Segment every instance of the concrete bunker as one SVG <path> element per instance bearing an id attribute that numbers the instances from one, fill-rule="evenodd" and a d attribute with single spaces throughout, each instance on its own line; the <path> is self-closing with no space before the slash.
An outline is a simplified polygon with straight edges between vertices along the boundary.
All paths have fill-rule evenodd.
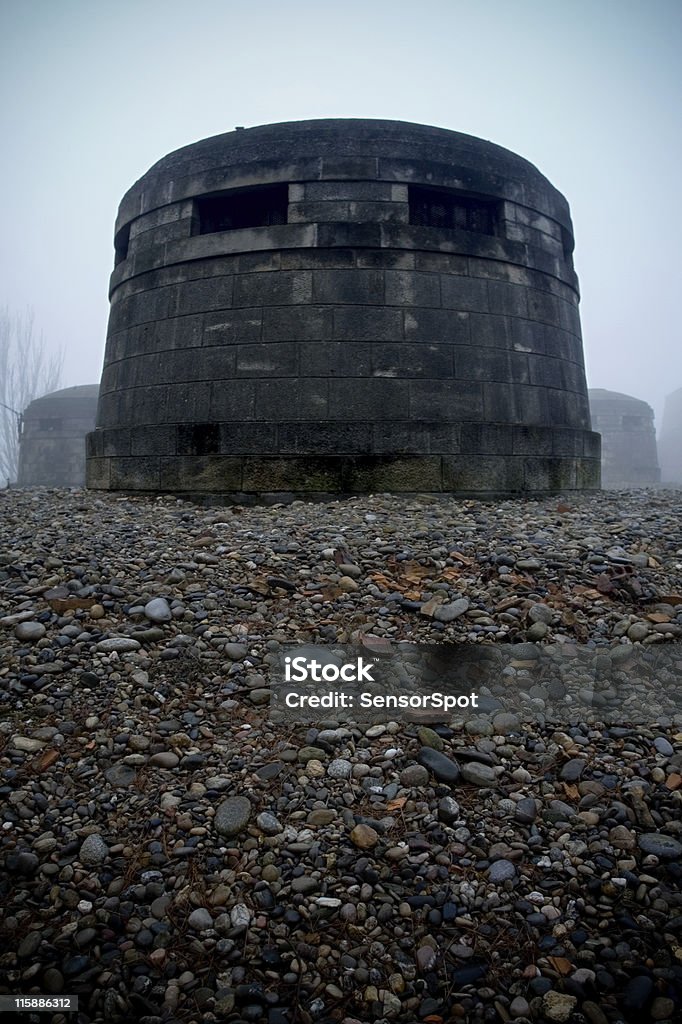
<path id="1" fill-rule="evenodd" d="M 23 413 L 19 455 L 18 484 L 22 486 L 81 487 L 85 484 L 86 435 L 95 425 L 98 394 L 98 385 L 75 386 L 50 393 L 31 402 Z"/>
<path id="2" fill-rule="evenodd" d="M 682 486 L 682 387 L 666 396 L 658 449 L 659 453 L 663 482 Z"/>
<path id="3" fill-rule="evenodd" d="M 116 264 L 110 286 L 111 308 L 96 427 L 88 439 L 88 487 L 219 496 L 227 500 L 380 491 L 433 491 L 477 495 L 532 494 L 599 487 L 599 436 L 591 432 L 578 307 L 578 284 L 572 263 L 573 233 L 567 201 L 532 164 L 495 144 L 444 129 L 395 121 L 321 120 L 267 125 L 228 133 L 185 147 L 162 159 L 130 189 L 121 203 L 115 231 Z"/>
<path id="4" fill-rule="evenodd" d="M 593 429 L 602 434 L 602 485 L 607 488 L 626 488 L 658 485 L 660 479 L 653 409 L 645 402 L 631 396 L 603 389 L 589 389 L 589 397 Z"/>

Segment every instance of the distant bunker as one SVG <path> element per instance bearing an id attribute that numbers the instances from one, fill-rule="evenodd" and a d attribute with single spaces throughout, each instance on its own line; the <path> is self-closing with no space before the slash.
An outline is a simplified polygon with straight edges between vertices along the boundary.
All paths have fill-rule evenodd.
<path id="1" fill-rule="evenodd" d="M 666 396 L 663 416 L 661 434 L 658 447 L 663 479 L 665 483 L 671 483 L 678 486 L 682 485 L 682 387 Z"/>
<path id="2" fill-rule="evenodd" d="M 19 455 L 18 485 L 22 486 L 83 487 L 85 483 L 86 436 L 95 426 L 98 395 L 98 386 L 94 384 L 71 387 L 50 393 L 31 402 L 23 413 Z"/>
<path id="3" fill-rule="evenodd" d="M 159 161 L 125 194 L 117 218 L 109 325 L 96 428 L 88 438 L 87 485 L 93 488 L 216 496 L 235 501 L 371 492 L 454 492 L 465 495 L 535 494 L 597 488 L 600 482 L 600 438 L 590 430 L 569 207 L 562 195 L 529 162 L 489 142 L 448 130 L 389 120 L 321 120 L 284 123 L 237 130 L 180 149 Z"/>
<path id="4" fill-rule="evenodd" d="M 660 475 L 653 410 L 646 402 L 628 395 L 603 389 L 589 389 L 589 398 L 593 428 L 602 435 L 602 485 L 607 488 L 627 488 L 657 485 L 660 481 Z"/>

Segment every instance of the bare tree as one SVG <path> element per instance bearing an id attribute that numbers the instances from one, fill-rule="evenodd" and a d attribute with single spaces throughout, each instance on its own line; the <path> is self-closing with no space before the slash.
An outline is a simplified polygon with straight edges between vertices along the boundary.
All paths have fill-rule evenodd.
<path id="1" fill-rule="evenodd" d="M 52 355 L 47 352 L 42 333 L 37 336 L 34 330 L 34 312 L 28 308 L 23 314 L 10 313 L 8 306 L 0 309 L 0 481 L 16 481 L 18 473 L 19 449 L 19 435 L 22 414 L 31 401 L 59 387 L 63 362 L 63 351 Z"/>

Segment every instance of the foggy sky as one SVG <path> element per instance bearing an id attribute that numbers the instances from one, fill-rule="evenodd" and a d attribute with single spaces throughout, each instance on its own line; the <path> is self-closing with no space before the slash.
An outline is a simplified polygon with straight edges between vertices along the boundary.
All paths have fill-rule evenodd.
<path id="1" fill-rule="evenodd" d="M 340 3 L 203 0 L 4 0 L 0 1 L 1 164 L 0 303 L 17 312 L 31 306 L 48 346 L 65 348 L 63 386 L 99 382 L 108 314 L 107 283 L 113 266 L 113 225 L 121 196 L 158 158 L 184 145 L 241 126 L 317 117 L 372 117 L 414 121 L 469 133 L 505 146 L 534 163 L 569 200 L 576 235 L 575 263 L 582 291 L 581 314 L 589 386 L 627 392 L 653 404 L 659 429 L 664 395 L 682 385 L 679 321 L 681 206 L 679 195 L 682 5 L 676 0 L 426 0 L 417 3 L 346 0 Z"/>

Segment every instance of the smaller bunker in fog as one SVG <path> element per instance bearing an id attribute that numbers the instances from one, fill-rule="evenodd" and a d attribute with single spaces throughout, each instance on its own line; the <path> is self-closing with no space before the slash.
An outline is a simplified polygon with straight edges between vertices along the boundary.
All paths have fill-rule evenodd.
<path id="1" fill-rule="evenodd" d="M 85 437 L 95 426 L 99 386 L 91 384 L 71 387 L 47 394 L 35 400 L 24 410 L 20 446 L 18 486 L 83 487 L 85 480 Z"/>
<path id="2" fill-rule="evenodd" d="M 663 483 L 682 486 L 682 387 L 666 396 L 659 442 L 659 451 Z"/>
<path id="3" fill-rule="evenodd" d="M 656 485 L 660 480 L 653 409 L 645 402 L 631 396 L 603 389 L 589 389 L 590 410 L 593 430 L 602 434 L 602 486 L 606 488 L 626 488 Z"/>

